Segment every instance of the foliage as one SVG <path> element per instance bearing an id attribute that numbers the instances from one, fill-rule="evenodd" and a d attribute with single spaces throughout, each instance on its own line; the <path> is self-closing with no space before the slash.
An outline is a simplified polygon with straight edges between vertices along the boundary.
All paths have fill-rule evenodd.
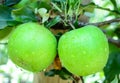
<path id="1" fill-rule="evenodd" d="M 7 63 L 8 59 L 7 51 L 6 46 L 2 45 L 0 45 L 1 49 L 0 47 L 0 65 L 3 65 Z"/>
<path id="2" fill-rule="evenodd" d="M 47 72 L 45 72 L 46 77 L 47 76 L 52 76 L 50 77 L 57 75 L 59 75 L 61 78 L 66 80 L 67 79 L 72 79 L 72 73 L 68 72 L 65 68 L 63 68 L 60 70 L 53 69 Z"/>
<path id="3" fill-rule="evenodd" d="M 111 19 L 115 19 L 120 17 L 120 4 L 119 6 L 120 1 L 116 0 L 98 0 L 99 1 L 101 2 L 97 3 L 97 0 L 95 0 L 94 0 L 87 4 L 83 4 L 82 1 L 83 0 L 24 0 L 27 2 L 20 2 L 23 0 L 5 0 L 4 2 L 0 2 L 0 29 L 3 29 L 10 26 L 11 27 L 13 27 L 23 23 L 30 22 L 39 22 L 40 24 L 44 24 L 47 28 L 51 30 L 52 29 L 56 30 L 58 29 L 67 30 L 67 31 L 72 29 L 79 28 L 82 26 L 89 24 L 90 22 L 94 22 L 93 24 L 97 25 L 96 24 L 95 22 L 103 22 L 103 25 L 99 27 L 104 31 L 104 32 L 108 38 L 110 50 L 109 59 L 107 64 L 105 68 L 104 69 L 105 78 L 104 82 L 106 83 L 110 83 L 112 81 L 117 77 L 117 78 L 119 82 L 120 64 L 120 24 L 117 19 L 115 23 L 111 22 L 107 24 L 104 24 L 104 21 Z M 57 70 L 53 69 L 48 72 L 45 73 L 46 76 L 51 76 L 58 75 L 62 78 L 67 79 L 71 78 L 71 76 L 73 75 L 63 68 L 61 70 Z M 5 52 L 2 52 L 4 51 L 0 49 L 0 65 L 7 63 L 7 57 Z M 62 33 L 64 32 L 58 32 L 59 33 L 55 34 L 58 40 Z M 1 41 L 3 40 L 5 39 L 1 39 Z M 5 44 L 6 46 L 6 41 Z M 89 21 L 88 19 L 89 17 Z"/>

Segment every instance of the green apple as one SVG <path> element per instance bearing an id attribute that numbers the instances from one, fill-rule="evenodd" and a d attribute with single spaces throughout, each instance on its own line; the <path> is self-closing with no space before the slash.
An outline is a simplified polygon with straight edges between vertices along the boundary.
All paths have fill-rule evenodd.
<path id="1" fill-rule="evenodd" d="M 20 25 L 11 33 L 8 43 L 8 53 L 11 60 L 17 65 L 24 69 L 34 72 L 38 72 L 48 67 L 53 61 L 56 55 L 56 50 L 57 42 L 55 37 L 48 29 L 43 26 L 36 23 L 30 22 L 29 23 L 25 23 Z"/>
<path id="2" fill-rule="evenodd" d="M 93 74 L 102 70 L 106 64 L 107 60 L 108 60 L 109 48 L 107 39 L 103 32 L 97 27 L 92 25 L 87 25 L 87 26 L 67 32 L 64 34 L 62 36 L 59 41 L 58 46 L 58 51 L 60 59 L 63 65 L 67 70 L 76 75 L 80 76 L 84 76 L 88 75 Z"/>

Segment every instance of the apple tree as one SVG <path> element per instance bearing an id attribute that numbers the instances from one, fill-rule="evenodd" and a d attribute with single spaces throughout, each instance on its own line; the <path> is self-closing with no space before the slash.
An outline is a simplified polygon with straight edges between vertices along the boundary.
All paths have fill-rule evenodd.
<path id="1" fill-rule="evenodd" d="M 34 73 L 39 73 L 34 75 L 35 77 L 40 75 L 43 76 L 43 79 L 39 81 L 36 77 L 35 79 L 35 83 L 48 83 L 48 81 L 51 83 L 56 83 L 55 80 L 56 79 L 70 80 L 70 83 L 84 83 L 87 75 L 91 75 L 94 77 L 98 72 L 100 77 L 101 73 L 103 77 L 102 82 L 105 83 L 110 83 L 114 81 L 120 83 L 120 74 L 119 76 L 120 70 L 120 31 L 120 5 L 119 7 L 120 1 L 118 0 L 97 0 L 99 1 L 91 0 L 1 0 L 0 3 L 0 61 L 0 65 L 7 64 L 8 58 L 12 60 L 14 64 L 15 64 L 23 69 L 30 71 Z M 50 82 L 49 80 L 45 81 L 47 77 L 48 78 L 55 78 Z M 94 83 L 100 83 L 97 79 Z M 58 75 L 58 78 L 54 77 Z M 69 81 L 64 81 L 66 83 Z M 58 83 L 63 83 L 62 81 Z"/>

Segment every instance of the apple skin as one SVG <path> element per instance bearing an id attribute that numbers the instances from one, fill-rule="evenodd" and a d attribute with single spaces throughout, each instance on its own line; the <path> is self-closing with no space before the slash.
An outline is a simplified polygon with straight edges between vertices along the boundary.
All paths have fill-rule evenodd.
<path id="1" fill-rule="evenodd" d="M 44 69 L 46 68 L 53 62 L 56 55 L 56 51 L 57 41 L 55 37 L 48 29 L 43 26 L 36 23 L 33 23 L 32 22 L 28 23 L 22 24 L 18 26 L 17 27 L 11 34 L 8 42 L 8 53 L 11 60 L 17 65 L 24 69 L 34 72 L 39 72 Z"/>
<path id="2" fill-rule="evenodd" d="M 97 27 L 92 25 L 87 25 L 87 26 L 67 32 L 60 37 L 58 44 L 58 53 L 61 61 L 63 65 L 67 70 L 76 75 L 81 76 L 85 76 L 96 73 L 97 72 L 102 71 L 107 62 L 108 58 L 109 50 L 108 42 L 106 37 L 102 31 Z"/>

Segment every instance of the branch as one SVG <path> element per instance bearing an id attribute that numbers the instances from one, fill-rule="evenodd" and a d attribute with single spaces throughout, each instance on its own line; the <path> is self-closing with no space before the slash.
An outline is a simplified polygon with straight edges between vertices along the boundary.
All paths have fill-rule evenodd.
<path id="1" fill-rule="evenodd" d="M 116 14 L 120 14 L 120 12 L 116 11 L 117 10 L 112 10 L 108 8 L 104 8 L 97 5 L 96 4 L 96 8 L 103 10 L 105 10 Z"/>
<path id="2" fill-rule="evenodd" d="M 120 22 L 120 18 L 116 18 L 114 19 L 102 22 L 92 23 L 88 23 L 78 22 L 78 26 L 79 26 L 82 27 L 80 26 L 93 25 L 98 26 L 98 27 L 110 24 L 116 22 Z"/>
<path id="3" fill-rule="evenodd" d="M 120 40 L 115 40 L 112 38 L 108 38 L 108 41 L 113 44 L 120 48 Z"/>

